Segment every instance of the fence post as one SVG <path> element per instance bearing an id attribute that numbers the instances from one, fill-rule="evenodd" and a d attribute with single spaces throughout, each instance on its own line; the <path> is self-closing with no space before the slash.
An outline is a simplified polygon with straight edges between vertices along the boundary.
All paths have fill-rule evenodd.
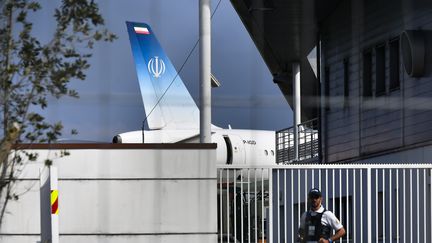
<path id="1" fill-rule="evenodd" d="M 49 166 L 44 168 L 40 169 L 40 198 L 41 220 L 41 243 L 59 243 L 58 211 L 58 182 L 57 167 Z"/>
<path id="2" fill-rule="evenodd" d="M 371 222 L 372 214 L 371 209 L 372 211 L 372 201 L 371 194 L 372 189 L 371 185 L 371 167 L 367 168 L 367 222 L 367 242 L 372 242 L 372 224 L 369 222 Z"/>
<path id="3" fill-rule="evenodd" d="M 269 242 L 272 243 L 273 243 L 273 195 L 273 168 L 269 168 L 269 172 L 268 170 L 269 176 L 269 216 L 268 224 L 269 230 Z"/>

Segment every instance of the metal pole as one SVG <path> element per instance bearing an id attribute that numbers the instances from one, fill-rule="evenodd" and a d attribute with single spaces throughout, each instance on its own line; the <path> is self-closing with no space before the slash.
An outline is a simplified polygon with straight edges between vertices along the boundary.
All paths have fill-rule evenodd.
<path id="1" fill-rule="evenodd" d="M 335 171 L 333 168 L 332 173 L 332 211 L 334 212 L 336 211 L 335 204 Z M 326 204 L 327 208 L 329 208 L 328 204 L 327 206 Z"/>
<path id="2" fill-rule="evenodd" d="M 241 198 L 240 199 L 240 208 L 241 226 L 241 243 L 245 242 L 244 241 L 244 201 L 243 184 L 243 176 L 244 170 L 241 170 L 240 183 L 240 194 Z"/>
<path id="3" fill-rule="evenodd" d="M 383 212 L 383 226 L 382 224 L 383 232 L 383 240 L 385 243 L 386 239 L 386 228 L 387 230 L 386 223 L 386 209 L 385 205 L 386 199 L 386 185 L 385 181 L 386 173 L 384 169 L 382 169 L 382 181 L 383 185 L 382 194 L 383 202 L 382 200 Z"/>
<path id="4" fill-rule="evenodd" d="M 357 231 L 356 224 L 357 220 L 356 216 L 357 218 L 356 212 L 357 214 L 356 201 L 357 200 L 356 193 L 356 171 L 354 168 L 353 173 L 353 208 L 353 242 L 357 242 Z"/>
<path id="5" fill-rule="evenodd" d="M 251 186 L 250 170 L 252 169 L 248 169 L 247 179 L 248 183 L 247 190 L 247 208 L 248 212 L 247 215 L 248 219 L 247 223 L 248 235 L 248 243 L 252 242 L 251 241 L 251 204 L 250 200 L 251 192 L 250 186 Z"/>
<path id="6" fill-rule="evenodd" d="M 273 225 L 274 227 L 273 221 L 274 223 L 273 214 L 273 201 L 274 197 L 273 192 L 274 194 L 273 187 L 273 169 L 269 168 L 268 170 L 269 186 L 269 215 L 268 220 L 269 230 L 269 236 L 268 238 L 270 243 L 273 243 Z"/>
<path id="7" fill-rule="evenodd" d="M 287 169 L 284 169 L 284 205 L 284 225 L 285 241 L 283 242 L 288 242 L 287 233 L 288 229 L 287 224 L 287 217 L 288 215 L 287 210 L 288 206 L 287 199 L 287 175 L 286 173 Z"/>
<path id="8" fill-rule="evenodd" d="M 280 210 L 280 191 L 280 170 L 278 169 L 276 170 L 277 174 L 277 188 L 276 192 L 277 208 L 277 225 L 278 226 L 274 227 L 278 229 L 277 234 L 277 243 L 278 243 L 282 242 L 280 240 L 281 233 L 280 231 L 282 227 L 281 228 Z"/>
<path id="9" fill-rule="evenodd" d="M 295 170 L 290 170 L 291 172 L 291 206 L 291 216 L 292 214 L 291 221 L 291 231 L 292 241 L 290 242 L 294 242 L 295 241 L 294 228 L 294 175 L 293 171 Z M 298 208 L 299 212 L 300 210 L 300 206 Z M 299 202 L 298 205 L 300 205 L 301 204 Z"/>
<path id="10" fill-rule="evenodd" d="M 343 207 L 342 204 L 342 171 L 343 170 L 339 169 L 339 220 L 342 222 L 344 222 L 342 216 L 343 218 L 342 207 Z M 341 238 L 341 242 L 343 242 L 343 238 Z"/>
<path id="11" fill-rule="evenodd" d="M 403 220 L 401 220 L 402 224 L 403 236 L 403 242 L 406 243 L 406 209 L 407 205 L 406 196 L 406 184 L 405 186 L 406 180 L 406 173 L 404 168 L 403 170 L 402 186 L 403 192 L 403 198 L 402 202 L 403 204 L 402 208 L 403 212 Z"/>
<path id="12" fill-rule="evenodd" d="M 349 215 L 349 185 L 350 187 L 349 180 L 349 171 L 350 170 L 346 169 L 346 203 L 346 215 L 347 213 L 346 224 L 347 228 L 346 229 L 346 242 L 348 243 L 349 241 L 349 230 L 350 226 Z"/>
<path id="13" fill-rule="evenodd" d="M 309 210 L 308 209 L 307 205 L 308 193 L 309 188 L 308 185 L 308 173 L 307 175 L 308 171 L 306 170 L 304 170 L 305 175 L 304 179 L 305 177 L 305 184 L 304 182 L 305 188 L 304 194 L 305 193 L 304 199 L 305 203 L 305 211 Z"/>
<path id="14" fill-rule="evenodd" d="M 417 199 L 417 225 L 417 242 L 420 242 L 420 209 L 419 210 L 420 204 L 420 186 L 419 181 L 420 171 L 421 170 L 417 169 L 416 174 L 416 185 L 417 191 L 416 195 Z"/>
<path id="15" fill-rule="evenodd" d="M 301 171 L 299 168 L 297 171 L 297 189 L 298 205 L 298 219 L 301 219 Z M 307 209 L 307 203 L 305 203 L 305 212 Z"/>
<path id="16" fill-rule="evenodd" d="M 367 221 L 370 222 L 372 221 L 372 180 L 371 182 L 372 178 L 371 174 L 372 174 L 370 167 L 367 170 Z M 372 225 L 373 224 L 369 223 L 367 225 L 367 242 L 372 242 Z"/>
<path id="17" fill-rule="evenodd" d="M 410 172 L 409 174 L 410 182 L 409 180 L 410 195 L 409 199 L 410 203 L 409 206 L 410 214 L 410 242 L 414 242 L 413 239 L 413 204 L 413 175 L 412 173 L 413 169 L 410 169 L 409 172 Z"/>
<path id="18" fill-rule="evenodd" d="M 322 148 L 322 142 L 323 136 L 324 134 L 322 129 L 323 125 L 323 108 L 322 104 L 325 104 L 324 100 L 325 102 L 326 97 L 323 96 L 322 89 L 323 82 L 322 78 L 324 73 L 324 69 L 322 68 L 323 56 L 321 50 L 321 38 L 319 35 L 318 39 L 317 50 L 317 71 L 319 83 L 318 90 L 318 94 L 320 94 L 319 106 L 318 113 L 318 153 L 319 163 L 323 163 Z M 328 82 L 328 80 L 325 81 Z"/>
<path id="19" fill-rule="evenodd" d="M 257 223 L 258 225 L 257 218 L 257 199 L 257 170 L 255 167 L 254 172 L 254 206 L 254 213 L 255 213 L 254 217 L 255 221 L 254 220 L 255 236 L 255 242 L 258 243 L 258 236 L 257 231 L 258 233 L 258 228 Z"/>
<path id="20" fill-rule="evenodd" d="M 223 191 L 222 187 L 223 181 L 222 182 L 223 174 L 223 169 L 219 169 L 219 203 L 220 207 L 219 209 L 220 225 L 220 238 L 222 239 L 224 229 L 223 231 Z"/>
<path id="21" fill-rule="evenodd" d="M 399 172 L 400 171 L 396 170 L 396 221 L 395 219 L 396 225 L 396 243 L 399 243 L 399 236 L 400 238 L 399 229 L 399 212 L 400 214 L 399 207 L 400 201 L 399 196 L 399 192 L 400 188 L 399 183 Z"/>
<path id="22" fill-rule="evenodd" d="M 294 97 L 293 101 L 294 113 L 293 111 L 294 118 L 294 149 L 295 161 L 299 161 L 299 148 L 298 150 L 299 144 L 299 126 L 301 122 L 301 102 L 300 97 L 301 93 L 300 76 L 300 64 L 298 63 L 294 63 L 292 64 L 293 76 L 293 92 L 294 90 L 293 97 Z"/>
<path id="23" fill-rule="evenodd" d="M 427 208 L 428 208 L 426 200 L 426 187 L 427 183 L 426 178 L 426 171 L 424 168 L 423 173 L 423 193 L 423 225 L 424 241 L 427 242 L 426 227 L 427 223 L 426 219 L 427 215 Z"/>
<path id="24" fill-rule="evenodd" d="M 326 202 L 325 205 L 328 209 L 329 205 L 328 201 L 329 195 L 328 197 L 329 193 L 328 195 L 329 188 L 328 173 L 328 169 L 326 169 L 325 172 L 325 179 L 326 185 L 325 190 L 326 188 L 326 194 L 325 198 Z"/>
<path id="25" fill-rule="evenodd" d="M 392 213 L 393 208 L 392 207 L 392 202 L 395 200 L 392 200 L 392 189 L 393 191 L 392 184 L 392 171 L 390 168 L 389 173 L 389 208 L 389 236 L 390 242 L 393 242 L 393 222 L 392 217 L 393 211 Z"/>
<path id="26" fill-rule="evenodd" d="M 375 222 L 379 222 L 379 199 L 379 176 L 378 169 L 376 169 L 375 172 L 375 209 Z M 379 224 L 377 223 L 375 228 L 376 234 L 376 243 L 380 242 L 379 241 Z"/>
<path id="27" fill-rule="evenodd" d="M 237 171 L 238 170 L 234 169 L 234 175 L 233 179 L 234 187 L 233 185 L 234 199 L 233 203 L 234 205 L 234 238 L 237 239 L 237 205 L 237 187 L 236 183 L 237 179 Z M 240 175 L 241 177 L 241 173 L 240 171 Z M 221 239 L 222 241 L 222 236 Z"/>
<path id="28" fill-rule="evenodd" d="M 211 143 L 211 79 L 210 81 L 211 73 L 211 0 L 199 0 L 199 16 L 200 22 L 199 26 L 200 46 L 200 143 Z"/>
<path id="29" fill-rule="evenodd" d="M 229 203 L 230 197 L 229 193 L 230 191 L 230 175 L 229 171 L 231 170 L 226 170 L 227 181 L 226 186 L 226 213 L 227 231 L 226 229 L 227 235 L 230 235 L 230 201 Z M 235 180 L 235 175 L 234 178 L 233 176 L 234 180 Z M 229 242 L 229 239 L 228 240 Z"/>
<path id="30" fill-rule="evenodd" d="M 264 170 L 262 167 L 261 172 L 261 191 L 262 195 L 261 202 L 261 238 L 261 242 L 264 242 L 265 236 L 265 226 L 264 222 L 265 214 L 265 196 L 264 179 Z"/>
<path id="31" fill-rule="evenodd" d="M 265 206 L 264 208 L 265 196 L 264 179 L 264 170 L 262 167 L 261 172 L 261 191 L 262 195 L 261 202 L 261 241 L 264 242 L 265 236 L 264 232 L 265 232 L 264 226 L 265 227 L 264 223 L 265 213 Z"/>

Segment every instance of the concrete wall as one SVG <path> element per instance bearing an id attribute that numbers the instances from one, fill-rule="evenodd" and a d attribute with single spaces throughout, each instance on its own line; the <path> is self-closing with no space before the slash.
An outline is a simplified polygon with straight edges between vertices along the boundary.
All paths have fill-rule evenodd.
<path id="1" fill-rule="evenodd" d="M 1 231 L 0 242 L 36 242 L 40 240 L 40 223 L 39 168 L 43 167 L 43 160 L 47 158 L 53 159 L 59 175 L 59 216 L 60 242 L 102 242 L 106 243 L 127 242 L 217 242 L 217 208 L 215 150 L 208 147 L 181 149 L 176 149 L 165 144 L 166 148 L 147 147 L 139 149 L 69 149 L 70 155 L 62 158 L 57 158 L 61 150 L 34 150 L 39 153 L 39 162 L 28 164 L 24 169 L 17 184 L 16 192 L 25 192 L 18 201 L 10 203 Z"/>
<path id="2" fill-rule="evenodd" d="M 324 126 L 327 136 L 323 140 L 327 162 L 345 161 L 422 143 L 430 143 L 432 139 L 432 110 L 430 104 L 430 98 L 432 94 L 432 67 L 430 30 L 432 30 L 432 2 L 420 0 L 353 0 L 341 2 L 321 25 L 324 60 L 323 66 L 329 69 L 330 109 L 323 109 Z M 400 55 L 400 88 L 389 90 L 390 78 L 389 72 L 390 66 L 389 41 L 397 37 L 405 30 L 419 30 L 423 30 L 426 37 L 425 72 L 423 76 L 418 78 L 409 77 L 404 69 Z M 376 53 L 375 47 L 379 45 L 385 45 L 385 75 L 386 91 L 382 94 L 377 95 L 375 91 L 376 75 Z M 363 54 L 366 50 L 372 50 L 372 97 L 368 98 L 363 97 Z M 348 81 L 349 96 L 344 99 L 344 60 L 348 60 Z"/>

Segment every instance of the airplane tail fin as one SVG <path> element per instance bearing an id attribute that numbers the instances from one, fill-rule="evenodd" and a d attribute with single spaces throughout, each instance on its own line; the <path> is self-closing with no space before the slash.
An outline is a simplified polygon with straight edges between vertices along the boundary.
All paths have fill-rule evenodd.
<path id="1" fill-rule="evenodd" d="M 126 22 L 131 46 L 136 68 L 142 98 L 144 105 L 146 118 L 149 129 L 199 129 L 199 110 L 194 101 L 170 60 L 163 50 L 150 26 L 144 23 Z"/>

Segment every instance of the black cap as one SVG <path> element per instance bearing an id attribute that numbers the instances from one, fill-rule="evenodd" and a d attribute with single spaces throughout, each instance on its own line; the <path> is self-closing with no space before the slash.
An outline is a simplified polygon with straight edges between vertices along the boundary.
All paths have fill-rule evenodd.
<path id="1" fill-rule="evenodd" d="M 322 194 L 318 188 L 313 188 L 309 191 L 308 196 L 308 197 L 313 198 L 318 198 L 322 196 Z"/>

